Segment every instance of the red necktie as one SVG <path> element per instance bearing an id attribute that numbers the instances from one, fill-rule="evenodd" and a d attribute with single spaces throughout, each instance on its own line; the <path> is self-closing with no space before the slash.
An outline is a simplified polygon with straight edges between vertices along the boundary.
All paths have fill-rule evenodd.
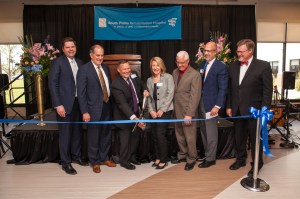
<path id="1" fill-rule="evenodd" d="M 241 66 L 244 65 L 248 66 L 248 61 L 244 61 L 246 62 L 241 62 Z"/>

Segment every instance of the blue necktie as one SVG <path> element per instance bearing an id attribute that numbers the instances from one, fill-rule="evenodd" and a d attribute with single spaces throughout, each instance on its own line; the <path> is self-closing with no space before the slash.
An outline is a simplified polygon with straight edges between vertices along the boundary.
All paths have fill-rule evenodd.
<path id="1" fill-rule="evenodd" d="M 203 68 L 203 70 L 202 81 L 204 82 L 205 77 L 206 73 L 206 69 L 207 69 L 208 62 L 206 62 Z"/>

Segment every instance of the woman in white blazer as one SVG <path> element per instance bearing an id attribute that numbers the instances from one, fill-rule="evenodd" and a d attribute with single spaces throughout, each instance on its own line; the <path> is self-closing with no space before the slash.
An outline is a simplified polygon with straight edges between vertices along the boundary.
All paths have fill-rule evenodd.
<path id="1" fill-rule="evenodd" d="M 172 75 L 166 73 L 166 69 L 163 60 L 159 57 L 153 57 L 150 61 L 150 68 L 152 76 L 148 78 L 147 82 L 147 86 L 149 90 L 150 96 L 148 99 L 148 110 L 152 119 L 170 119 L 172 114 L 173 108 L 174 85 L 174 81 Z M 152 166 L 158 169 L 162 169 L 167 166 L 168 158 L 168 141 L 166 137 L 166 133 L 169 123 L 151 123 L 151 127 L 152 137 L 154 144 L 155 153 L 156 159 Z"/>

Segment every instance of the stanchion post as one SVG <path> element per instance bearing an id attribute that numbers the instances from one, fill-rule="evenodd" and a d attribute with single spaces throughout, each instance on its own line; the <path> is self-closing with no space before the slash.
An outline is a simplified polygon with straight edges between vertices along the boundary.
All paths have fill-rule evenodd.
<path id="1" fill-rule="evenodd" d="M 255 151 L 254 170 L 253 177 L 251 176 L 244 178 L 241 181 L 241 185 L 245 188 L 252 191 L 259 192 L 264 192 L 269 190 L 270 188 L 269 184 L 268 184 L 263 180 L 257 177 L 258 173 L 258 168 L 259 150 L 260 143 L 261 135 L 260 137 L 261 129 L 261 117 L 259 117 L 258 116 L 257 121 L 256 138 Z"/>

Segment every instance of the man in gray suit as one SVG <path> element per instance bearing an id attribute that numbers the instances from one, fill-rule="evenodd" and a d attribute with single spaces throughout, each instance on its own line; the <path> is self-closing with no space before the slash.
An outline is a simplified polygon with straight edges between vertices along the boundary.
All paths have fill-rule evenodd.
<path id="1" fill-rule="evenodd" d="M 196 161 L 197 156 L 196 141 L 196 134 L 197 123 L 191 121 L 192 118 L 197 116 L 198 106 L 200 101 L 202 85 L 201 81 L 201 77 L 199 73 L 189 65 L 189 54 L 185 51 L 181 51 L 177 53 L 176 59 L 176 63 L 178 68 L 173 71 L 173 77 L 175 85 L 174 100 L 174 105 L 175 115 L 177 119 L 185 119 L 186 121 L 182 123 L 175 123 L 175 132 L 180 151 L 178 152 L 177 156 L 178 160 L 172 160 L 171 163 L 176 164 L 185 161 L 187 162 L 184 169 L 188 171 L 193 169 Z"/>
<path id="2" fill-rule="evenodd" d="M 206 61 L 202 62 L 199 69 L 201 76 L 202 74 L 203 83 L 201 108 L 202 114 L 206 119 L 217 116 L 220 109 L 224 107 L 226 98 L 228 83 L 228 73 L 227 66 L 223 62 L 216 60 L 217 50 L 217 44 L 214 42 L 209 42 L 205 45 L 204 52 Z M 197 166 L 200 168 L 208 168 L 216 163 L 216 156 L 218 140 L 218 135 L 217 120 L 213 119 L 208 119 L 210 120 L 205 120 L 205 130 L 201 131 L 201 135 L 205 151 L 206 159 L 202 163 Z M 206 117 L 206 113 L 210 114 Z"/>

